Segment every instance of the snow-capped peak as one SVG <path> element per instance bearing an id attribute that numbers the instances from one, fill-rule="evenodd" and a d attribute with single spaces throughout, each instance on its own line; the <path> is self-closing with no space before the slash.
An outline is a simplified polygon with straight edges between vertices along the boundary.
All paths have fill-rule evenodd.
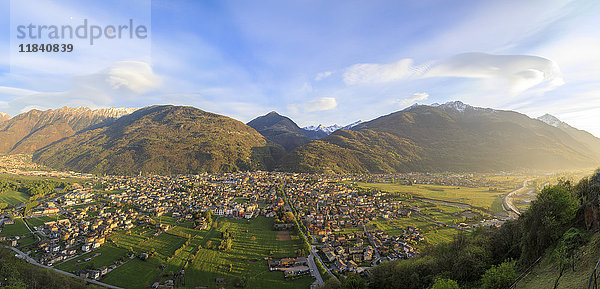
<path id="1" fill-rule="evenodd" d="M 358 120 L 358 121 L 352 123 L 341 128 L 344 129 L 349 129 L 361 124 L 365 121 L 362 120 Z"/>
<path id="2" fill-rule="evenodd" d="M 472 108 L 471 106 L 463 103 L 464 102 L 458 101 L 451 101 L 453 102 L 448 102 L 441 105 L 438 105 L 437 107 L 445 110 L 450 109 L 455 110 L 460 112 L 464 112 L 467 108 Z"/>
<path id="3" fill-rule="evenodd" d="M 322 132 L 328 135 L 340 129 L 349 129 L 358 125 L 364 122 L 363 120 L 359 120 L 357 121 L 352 123 L 345 126 L 341 126 L 336 124 L 328 126 L 323 126 L 325 125 L 320 124 L 317 126 L 311 126 L 303 127 L 304 130 Z"/>
<path id="4" fill-rule="evenodd" d="M 564 123 L 557 118 L 549 114 L 544 114 L 544 115 L 537 118 L 539 120 L 547 124 L 556 127 L 560 127 L 558 126 Z"/>
<path id="5" fill-rule="evenodd" d="M 2 121 L 11 119 L 11 116 L 6 113 L 0 112 L 0 122 Z"/>
<path id="6" fill-rule="evenodd" d="M 317 125 L 319 126 L 308 126 L 303 128 L 303 129 L 311 131 L 318 131 L 326 133 L 328 135 L 341 128 L 343 128 L 342 127 L 336 124 L 329 126 L 324 126 L 321 124 Z"/>

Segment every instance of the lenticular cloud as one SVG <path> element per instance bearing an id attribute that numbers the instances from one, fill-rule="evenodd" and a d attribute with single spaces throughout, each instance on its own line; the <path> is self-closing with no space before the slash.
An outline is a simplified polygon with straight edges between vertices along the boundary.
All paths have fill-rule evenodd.
<path id="1" fill-rule="evenodd" d="M 516 94 L 538 86 L 546 90 L 550 90 L 556 88 L 564 83 L 560 70 L 554 62 L 548 59 L 536 56 L 522 55 L 494 55 L 482 53 L 467 53 L 457 55 L 446 60 L 433 64 L 423 77 L 456 77 L 486 79 L 498 79 L 506 81 L 509 91 Z"/>

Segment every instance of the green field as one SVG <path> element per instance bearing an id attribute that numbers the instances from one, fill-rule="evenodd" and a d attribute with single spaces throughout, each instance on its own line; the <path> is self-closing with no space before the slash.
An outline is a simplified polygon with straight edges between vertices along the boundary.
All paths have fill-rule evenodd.
<path id="1" fill-rule="evenodd" d="M 277 232 L 272 230 L 274 220 L 262 217 L 251 220 L 220 218 L 216 219 L 217 226 L 210 229 L 201 231 L 190 228 L 188 223 L 182 223 L 157 236 L 152 235 L 157 231 L 152 226 L 136 227 L 128 233 L 124 231 L 113 233 L 110 237 L 111 242 L 126 252 L 131 248 L 137 253 L 146 252 L 155 249 L 155 256 L 145 261 L 137 259 L 130 260 L 107 275 L 102 281 L 107 283 L 129 288 L 146 288 L 156 281 L 164 281 L 173 278 L 172 274 L 185 268 L 185 280 L 185 284 L 179 283 L 179 288 L 194 288 L 198 286 L 206 286 L 216 288 L 215 278 L 223 278 L 227 280 L 226 288 L 233 288 L 235 278 L 247 278 L 247 288 L 308 288 L 312 281 L 311 277 L 307 276 L 291 281 L 285 280 L 282 272 L 270 272 L 264 258 L 270 255 L 274 258 L 295 257 L 297 249 L 302 247 L 299 237 L 292 232 L 289 240 L 277 241 Z M 232 248 L 225 253 L 217 248 L 221 240 L 221 234 L 226 231 L 232 233 L 234 237 Z M 155 220 L 176 225 L 175 219 L 164 216 Z M 69 261 L 60 267 L 72 266 L 73 262 Z M 161 264 L 165 265 L 164 269 L 159 268 Z M 229 264 L 233 265 L 230 273 Z"/>
<path id="2" fill-rule="evenodd" d="M 16 236 L 20 236 L 28 234 L 32 234 L 31 233 L 26 226 L 22 218 L 16 218 L 18 219 L 14 219 L 14 224 L 9 225 L 5 224 L 4 225 L 3 229 L 0 235 L 9 236 L 7 237 Z"/>
<path id="3" fill-rule="evenodd" d="M 63 182 L 68 183 L 80 183 L 85 182 L 86 179 L 72 178 L 59 178 L 55 177 L 39 176 L 31 176 L 17 175 L 2 173 L 0 173 L 0 179 L 2 179 L 12 181 L 18 181 L 22 180 L 29 181 L 36 181 L 51 180 Z"/>
<path id="4" fill-rule="evenodd" d="M 65 219 L 63 215 L 56 215 L 52 216 L 44 216 L 32 218 L 25 219 L 25 220 L 29 225 L 31 227 L 35 227 L 40 226 L 47 222 L 56 221 L 61 219 Z"/>
<path id="5" fill-rule="evenodd" d="M 451 241 L 453 237 L 459 233 L 458 229 L 447 227 L 443 227 L 421 217 L 414 215 L 416 216 L 407 217 L 396 219 L 385 220 L 382 218 L 368 223 L 367 226 L 371 228 L 379 229 L 390 235 L 401 236 L 406 228 L 409 226 L 415 227 L 420 229 L 425 239 L 425 242 L 421 242 L 415 246 L 421 249 L 431 245 L 435 245 Z M 441 222 L 446 220 L 437 220 Z"/>
<path id="6" fill-rule="evenodd" d="M 123 258 L 127 254 L 127 250 L 121 248 L 117 248 L 110 245 L 105 244 L 97 249 L 82 255 L 81 256 L 63 263 L 54 266 L 58 269 L 70 272 L 75 272 L 78 270 L 89 268 L 95 269 L 100 267 L 105 266 L 113 265 L 116 260 Z M 91 260 L 85 261 L 86 258 L 92 258 Z M 94 256 L 99 252 L 100 256 Z M 125 260 L 129 260 L 128 258 Z"/>
<path id="7" fill-rule="evenodd" d="M 123 265 L 110 272 L 105 278 L 101 280 L 102 282 L 119 286 L 125 288 L 149 288 L 159 276 L 161 272 L 158 260 L 152 258 L 146 261 L 143 261 L 137 258 L 134 258 Z"/>
<path id="8" fill-rule="evenodd" d="M 424 185 L 416 184 L 411 186 L 407 185 L 388 183 L 368 183 L 360 182 L 356 184 L 364 188 L 372 188 L 383 191 L 393 193 L 408 194 L 425 198 L 450 202 L 461 203 L 488 210 L 498 210 L 498 204 L 501 204 L 501 198 L 498 196 L 507 192 L 502 191 L 490 191 L 487 187 L 477 188 L 431 185 Z"/>
<path id="9" fill-rule="evenodd" d="M 196 257 L 186 271 L 186 286 L 192 288 L 196 286 L 207 286 L 211 288 L 216 288 L 215 278 L 225 278 L 227 282 L 226 288 L 234 288 L 232 282 L 237 278 L 244 278 L 248 281 L 246 288 L 308 288 L 312 281 L 309 275 L 293 281 L 285 280 L 282 272 L 270 272 L 264 259 L 267 255 L 275 258 L 294 257 L 297 249 L 301 248 L 301 242 L 297 235 L 291 233 L 291 240 L 283 241 L 277 241 L 277 232 L 272 230 L 274 220 L 261 217 L 249 221 L 242 219 L 218 219 L 218 230 L 212 230 L 205 241 L 210 240 L 214 246 L 220 241 L 220 232 L 232 232 L 234 236 L 233 248 L 228 252 L 223 252 L 213 249 L 206 249 L 206 242 L 198 252 Z M 232 265 L 232 271 L 228 272 L 229 263 Z"/>
<path id="10" fill-rule="evenodd" d="M 30 196 L 26 194 L 21 192 L 13 191 L 8 191 L 10 192 L 0 193 L 0 203 L 6 203 L 8 207 L 12 207 L 20 204 L 28 200 Z"/>
<path id="11" fill-rule="evenodd" d="M 145 250 L 142 244 L 148 238 L 152 237 L 156 230 L 147 227 L 143 227 L 139 226 L 134 228 L 129 232 L 123 231 L 119 231 L 113 234 L 108 238 L 115 243 L 116 246 L 127 249 L 131 248 L 137 253 L 141 253 Z"/>

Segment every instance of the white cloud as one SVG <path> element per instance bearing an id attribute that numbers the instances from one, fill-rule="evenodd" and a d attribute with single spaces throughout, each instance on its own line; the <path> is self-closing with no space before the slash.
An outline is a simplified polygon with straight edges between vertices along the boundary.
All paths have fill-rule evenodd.
<path id="1" fill-rule="evenodd" d="M 92 108 L 108 106 L 116 100 L 120 101 L 137 97 L 158 88 L 161 83 L 161 78 L 154 73 L 151 67 L 147 63 L 134 61 L 124 61 L 115 63 L 109 67 L 93 74 L 76 76 L 71 79 L 72 88 L 66 91 L 56 92 L 41 92 L 9 87 L 0 87 L 0 92 L 8 96 L 5 106 L 9 113 L 15 113 L 27 111 L 33 108 L 41 109 L 56 108 L 62 106 L 86 106 Z"/>
<path id="2" fill-rule="evenodd" d="M 331 110 L 337 107 L 337 102 L 335 98 L 331 97 L 321 97 L 323 98 L 319 98 L 311 100 L 307 102 L 303 105 L 305 111 L 310 112 Z"/>
<path id="3" fill-rule="evenodd" d="M 376 83 L 381 83 L 395 81 L 409 78 L 413 76 L 417 75 L 421 72 L 422 68 L 413 65 L 413 60 L 406 58 L 390 64 L 381 64 L 365 63 L 353 65 L 346 69 L 343 75 L 344 82 L 349 85 Z"/>
<path id="4" fill-rule="evenodd" d="M 401 105 L 405 105 L 414 103 L 420 101 L 427 100 L 429 96 L 429 94 L 427 93 L 414 93 L 412 96 L 399 100 Z"/>
<path id="5" fill-rule="evenodd" d="M 490 80 L 495 82 L 490 86 L 496 86 L 504 83 L 504 87 L 510 94 L 515 95 L 536 87 L 544 91 L 552 90 L 565 83 L 557 64 L 550 60 L 545 58 L 535 56 L 523 55 L 495 55 L 483 53 L 464 53 L 439 62 L 433 65 L 422 77 L 457 77 Z"/>
<path id="6" fill-rule="evenodd" d="M 0 86 L 0 95 L 7 96 L 18 96 L 29 95 L 37 93 L 36 91 L 27 89 L 16 88 L 12 87 Z"/>
<path id="7" fill-rule="evenodd" d="M 333 72 L 329 71 L 324 71 L 326 72 L 321 72 L 316 75 L 315 80 L 315 81 L 319 81 L 324 79 L 332 75 Z"/>
<path id="8" fill-rule="evenodd" d="M 97 73 L 74 78 L 74 83 L 76 87 L 81 89 L 92 88 L 99 89 L 111 93 L 115 91 L 128 94 L 142 94 L 157 88 L 161 82 L 161 78 L 155 75 L 150 65 L 144 62 L 134 61 L 122 61 L 116 63 L 105 69 Z"/>
<path id="9" fill-rule="evenodd" d="M 344 82 L 348 85 L 371 84 L 395 82 L 410 79 L 421 79 L 439 77 L 451 77 L 481 80 L 478 89 L 499 91 L 513 95 L 517 95 L 529 90 L 541 93 L 554 89 L 564 84 L 561 72 L 557 64 L 551 60 L 537 56 L 521 55 L 495 55 L 483 53 L 466 53 L 456 55 L 447 59 L 435 62 L 429 62 L 422 65 L 414 65 L 412 59 L 405 58 L 393 63 L 383 64 L 364 63 L 352 65 L 346 69 L 343 76 Z"/>

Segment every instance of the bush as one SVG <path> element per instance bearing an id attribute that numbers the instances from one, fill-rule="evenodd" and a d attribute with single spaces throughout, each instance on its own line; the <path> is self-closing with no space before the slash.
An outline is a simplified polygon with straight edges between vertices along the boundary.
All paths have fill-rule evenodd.
<path id="1" fill-rule="evenodd" d="M 529 264 L 542 255 L 546 249 L 554 245 L 563 234 L 571 225 L 578 207 L 578 200 L 572 196 L 572 188 L 569 182 L 561 182 L 554 186 L 545 188 L 538 194 L 537 199 L 532 202 L 530 207 L 522 216 L 523 232 L 522 251 L 521 260 L 523 264 Z"/>
<path id="2" fill-rule="evenodd" d="M 516 262 L 512 260 L 508 260 L 498 265 L 493 266 L 484 273 L 482 279 L 482 289 L 501 289 L 508 288 L 515 280 L 519 276 L 516 267 Z"/>
<path id="3" fill-rule="evenodd" d="M 458 283 L 455 281 L 451 279 L 437 278 L 439 279 L 436 279 L 430 288 L 431 289 L 459 289 Z"/>

